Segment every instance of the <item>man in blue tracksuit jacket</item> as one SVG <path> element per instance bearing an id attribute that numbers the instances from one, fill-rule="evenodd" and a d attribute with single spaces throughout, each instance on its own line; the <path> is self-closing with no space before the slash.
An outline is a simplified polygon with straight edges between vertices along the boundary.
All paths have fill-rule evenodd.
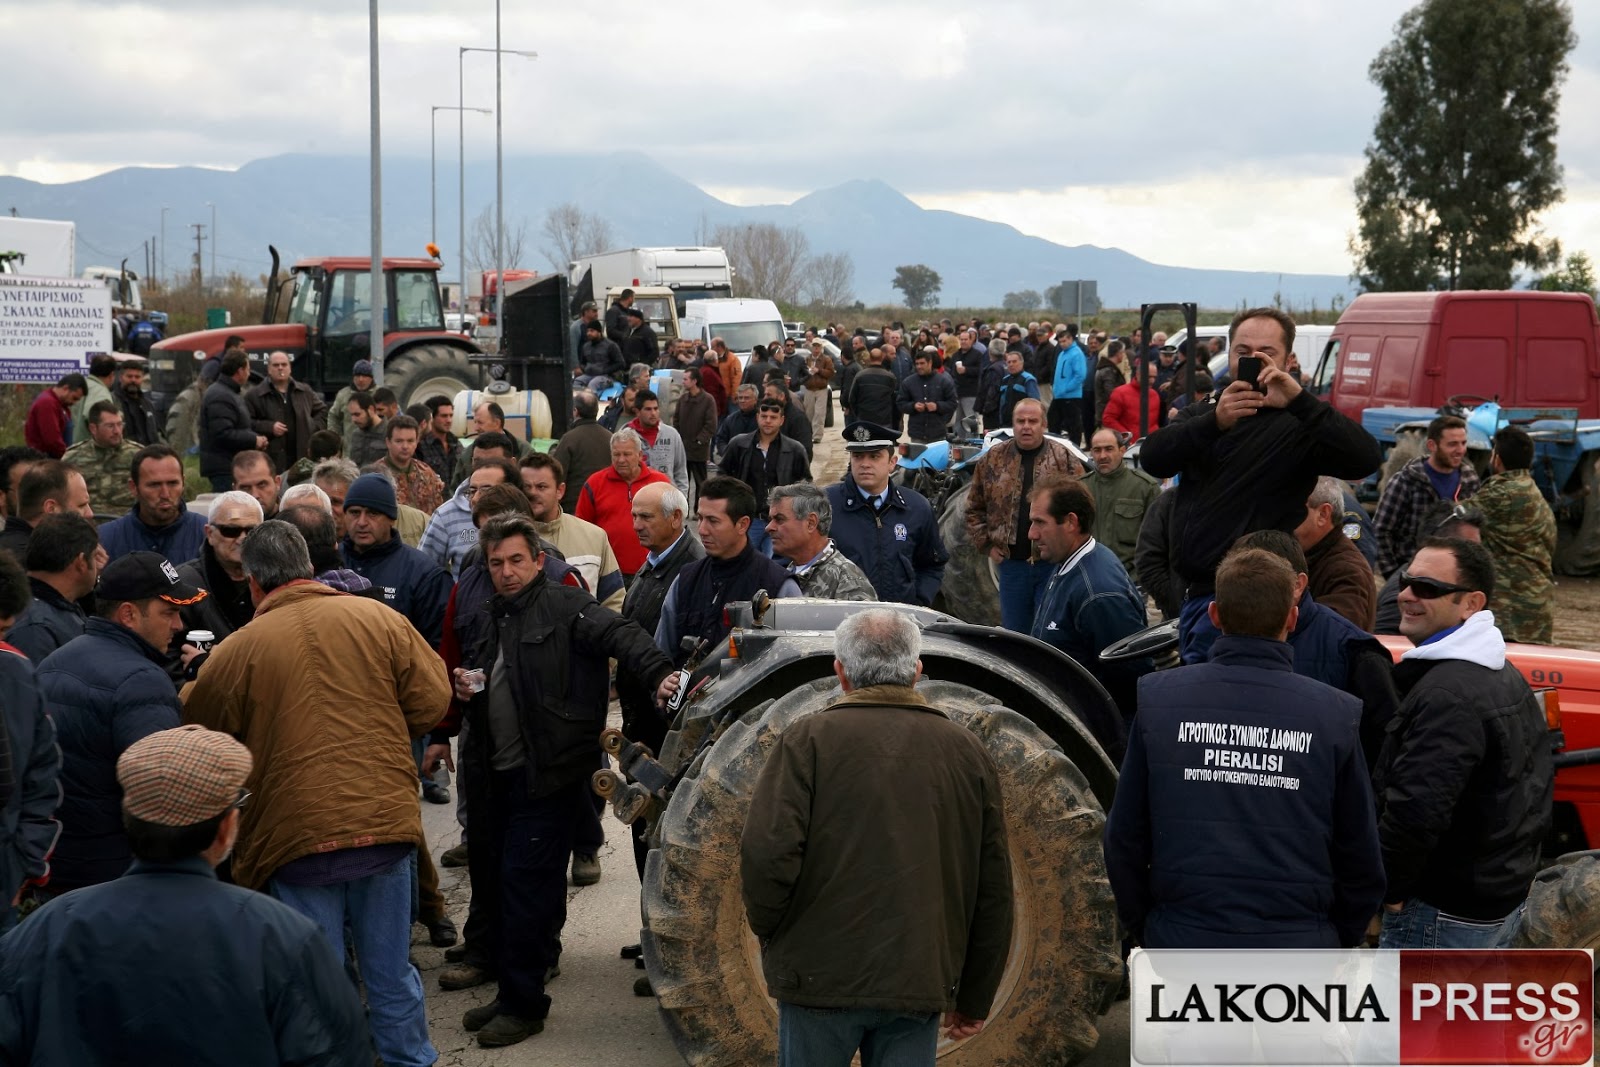
<path id="1" fill-rule="evenodd" d="M 1053 380 L 1053 397 L 1048 412 L 1049 432 L 1063 434 L 1075 443 L 1082 443 L 1084 432 L 1081 401 L 1087 369 L 1085 355 L 1077 340 L 1078 328 L 1073 322 L 1058 327 L 1057 336 L 1058 351 Z"/>
<path id="2" fill-rule="evenodd" d="M 1293 652 L 1284 639 L 1295 623 L 1295 576 L 1289 564 L 1262 549 L 1232 551 L 1218 567 L 1211 616 L 1221 631 L 1208 662 L 1147 675 L 1139 683 L 1139 705 L 1105 835 L 1105 856 L 1120 917 L 1135 942 L 1151 948 L 1338 948 L 1358 945 L 1383 898 L 1385 883 L 1371 788 L 1359 740 L 1360 704 L 1355 698 L 1293 672 Z"/>

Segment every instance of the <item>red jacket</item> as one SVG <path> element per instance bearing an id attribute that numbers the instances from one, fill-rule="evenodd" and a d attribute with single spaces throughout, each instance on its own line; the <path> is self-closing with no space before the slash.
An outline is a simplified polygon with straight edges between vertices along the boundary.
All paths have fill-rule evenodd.
<path id="1" fill-rule="evenodd" d="M 697 372 L 690 372 L 699 374 L 703 391 L 711 395 L 715 403 L 719 422 L 727 413 L 729 399 L 725 383 L 718 367 L 705 366 Z"/>
<path id="2" fill-rule="evenodd" d="M 1102 418 L 1102 425 L 1107 428 L 1129 434 L 1132 441 L 1140 438 L 1139 387 L 1136 382 L 1128 382 L 1114 389 L 1106 406 Z M 1153 432 L 1160 427 L 1162 400 L 1158 389 L 1152 386 L 1148 395 L 1148 431 Z"/>
<path id="3" fill-rule="evenodd" d="M 605 531 L 622 573 L 630 577 L 636 573 L 648 557 L 648 551 L 640 542 L 632 524 L 631 507 L 634 494 L 643 486 L 656 482 L 671 482 L 666 474 L 643 465 L 639 476 L 631 483 L 624 482 L 613 466 L 608 465 L 590 477 L 580 492 L 574 513 L 580 518 L 598 525 Z"/>
<path id="4" fill-rule="evenodd" d="M 25 443 L 54 459 L 61 459 L 67 448 L 66 431 L 71 409 L 60 401 L 52 387 L 47 387 L 31 405 L 26 418 L 24 432 Z"/>

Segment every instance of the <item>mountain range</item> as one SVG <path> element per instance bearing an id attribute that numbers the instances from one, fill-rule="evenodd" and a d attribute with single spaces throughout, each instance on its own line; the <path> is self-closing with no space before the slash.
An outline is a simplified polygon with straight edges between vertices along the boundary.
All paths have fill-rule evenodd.
<path id="1" fill-rule="evenodd" d="M 548 207 L 569 201 L 608 220 L 616 247 L 687 244 L 715 225 L 768 223 L 801 228 L 813 252 L 843 252 L 854 262 L 856 296 L 870 305 L 900 302 L 891 285 L 896 265 L 923 263 L 942 275 L 941 306 L 995 307 L 1009 291 L 1042 290 L 1065 279 L 1093 279 L 1105 306 L 1127 307 L 1150 301 L 1193 301 L 1214 309 L 1282 300 L 1294 306 L 1322 305 L 1351 293 L 1346 276 L 1197 269 L 1154 264 L 1117 248 L 1063 245 L 1022 233 L 1010 225 L 945 211 L 925 210 L 882 181 L 853 180 L 811 193 L 788 205 L 738 206 L 720 200 L 640 153 L 627 151 L 587 155 L 514 157 L 504 163 L 506 224 L 527 223 L 523 267 L 549 271 L 538 230 Z M 251 278 L 268 270 L 267 244 L 276 245 L 288 263 L 303 255 L 366 255 L 370 246 L 369 173 L 367 157 L 290 154 L 261 159 L 234 169 L 127 167 L 74 183 L 48 184 L 0 176 L 0 209 L 28 217 L 67 219 L 77 224 L 79 266 L 117 263 L 124 255 L 135 270 L 145 263 L 144 241 L 158 237 L 165 211 L 164 267 L 170 275 L 192 270 L 196 223 L 204 226 L 206 271 L 211 273 L 211 224 L 215 205 L 218 273 L 237 271 Z M 429 210 L 435 210 L 447 281 L 459 276 L 457 169 L 453 159 L 438 162 L 436 208 L 431 208 L 429 159 L 386 158 L 383 176 L 384 253 L 417 256 L 434 232 Z M 465 173 L 467 224 L 495 197 L 493 162 L 470 162 Z"/>

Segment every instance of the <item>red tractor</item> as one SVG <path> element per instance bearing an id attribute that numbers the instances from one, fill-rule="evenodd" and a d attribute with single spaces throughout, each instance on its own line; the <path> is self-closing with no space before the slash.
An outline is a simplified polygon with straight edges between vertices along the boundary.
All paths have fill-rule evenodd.
<path id="1" fill-rule="evenodd" d="M 272 267 L 261 325 L 206 330 L 170 337 L 155 345 L 150 355 L 152 400 L 162 417 L 177 395 L 194 380 L 204 359 L 220 354 L 229 335 L 242 336 L 252 359 L 264 363 L 268 353 L 282 349 L 294 355 L 294 377 L 329 397 L 350 382 L 355 362 L 374 359 L 369 343 L 372 299 L 370 259 L 359 257 L 317 257 L 297 261 L 286 280 L 279 275 L 279 253 L 271 248 Z M 460 390 L 481 388 L 486 376 L 471 359 L 483 351 L 468 338 L 446 329 L 437 278 L 440 264 L 432 258 L 394 258 L 383 260 L 385 328 L 382 384 L 394 391 L 402 408 L 436 395 L 452 397 Z"/>

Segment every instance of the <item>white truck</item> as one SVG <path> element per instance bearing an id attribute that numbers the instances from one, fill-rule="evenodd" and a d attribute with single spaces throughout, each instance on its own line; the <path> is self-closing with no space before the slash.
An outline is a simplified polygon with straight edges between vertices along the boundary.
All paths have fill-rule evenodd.
<path id="1" fill-rule="evenodd" d="M 0 216 L 0 273 L 56 278 L 76 277 L 75 240 L 75 223 L 67 221 Z"/>
<path id="2" fill-rule="evenodd" d="M 732 272 L 725 250 L 713 247 L 653 247 L 617 250 L 579 258 L 569 264 L 569 282 L 575 292 L 588 274 L 595 301 L 605 304 L 608 293 L 626 288 L 665 288 L 672 290 L 677 318 L 683 318 L 689 304 L 698 299 L 732 297 Z"/>
<path id="3" fill-rule="evenodd" d="M 691 301 L 681 323 L 682 337 L 709 345 L 712 339 L 718 337 L 743 361 L 747 359 L 756 344 L 781 348 L 785 335 L 783 321 L 777 305 L 769 300 L 741 298 L 718 298 Z"/>

